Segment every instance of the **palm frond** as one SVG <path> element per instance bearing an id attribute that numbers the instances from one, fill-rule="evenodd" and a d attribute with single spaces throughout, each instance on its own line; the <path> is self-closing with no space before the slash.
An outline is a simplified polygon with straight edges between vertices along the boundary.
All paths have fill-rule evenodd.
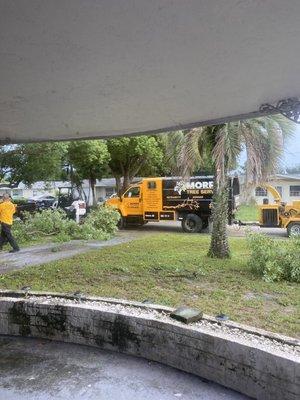
<path id="1" fill-rule="evenodd" d="M 176 131 L 172 132 L 164 133 L 160 135 L 164 151 L 165 160 L 164 161 L 166 165 L 168 165 L 171 174 L 178 175 L 179 173 L 177 163 L 178 165 L 178 155 L 183 144 L 184 140 L 184 136 L 183 131 L 179 130 L 181 131 Z"/>
<path id="2" fill-rule="evenodd" d="M 287 139 L 293 136 L 297 127 L 297 124 L 291 121 L 284 116 L 280 114 L 275 114 L 277 115 L 273 115 L 265 117 L 264 117 L 266 121 L 268 121 L 272 123 L 273 121 L 277 123 L 279 126 L 282 132 L 283 140 Z"/>
<path id="3" fill-rule="evenodd" d="M 270 175 L 276 173 L 283 153 L 283 127 L 290 127 L 290 123 L 286 125 L 282 120 L 281 117 L 277 119 L 272 116 L 253 119 L 251 120 L 241 121 L 241 130 L 247 154 L 246 167 L 246 185 L 258 184 L 266 181 Z M 288 135 L 292 134 L 292 130 L 285 130 L 286 134 Z"/>
<path id="4" fill-rule="evenodd" d="M 241 151 L 241 144 L 239 128 L 238 124 L 226 124 L 217 126 L 220 127 L 215 130 L 215 145 L 213 149 L 212 154 L 216 169 L 216 182 L 218 187 L 225 185 L 227 180 L 227 175 L 228 171 L 236 166 L 236 162 L 237 158 Z"/>
<path id="5" fill-rule="evenodd" d="M 201 163 L 201 157 L 199 151 L 199 139 L 203 131 L 202 128 L 195 128 L 190 130 L 183 132 L 183 136 L 180 150 L 178 156 L 177 163 L 177 167 L 180 175 L 184 178 L 188 178 L 192 173 L 196 169 L 200 167 Z"/>

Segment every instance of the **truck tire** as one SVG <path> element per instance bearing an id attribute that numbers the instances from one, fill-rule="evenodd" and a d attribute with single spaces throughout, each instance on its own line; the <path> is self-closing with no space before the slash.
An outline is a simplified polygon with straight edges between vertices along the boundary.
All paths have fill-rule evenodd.
<path id="1" fill-rule="evenodd" d="M 127 224 L 126 225 L 126 221 L 124 217 L 120 214 L 120 218 L 117 224 L 118 229 L 121 230 L 125 229 Z"/>
<path id="2" fill-rule="evenodd" d="M 202 220 L 198 215 L 194 214 L 187 214 L 182 221 L 182 228 L 184 232 L 189 233 L 196 233 L 201 231 L 203 226 L 203 224 Z"/>
<path id="3" fill-rule="evenodd" d="M 299 236 L 300 238 L 300 223 L 296 222 L 292 223 L 290 223 L 287 228 L 287 233 L 289 237 L 294 236 Z"/>

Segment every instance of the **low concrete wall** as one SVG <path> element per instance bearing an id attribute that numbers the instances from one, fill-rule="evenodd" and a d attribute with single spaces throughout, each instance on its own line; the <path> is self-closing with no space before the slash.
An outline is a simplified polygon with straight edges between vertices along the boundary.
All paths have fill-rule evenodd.
<path id="1" fill-rule="evenodd" d="M 68 300 L 62 296 L 39 294 L 27 296 L 23 294 L 1 291 L 0 296 L 0 334 L 43 338 L 92 346 L 142 357 L 168 365 L 213 381 L 257 399 L 266 400 L 299 400 L 300 388 L 300 359 L 294 354 L 261 349 L 261 347 L 244 343 L 240 336 L 236 340 L 221 332 L 204 332 L 198 324 L 185 325 L 168 317 L 171 309 L 157 306 L 147 306 L 138 303 L 92 298 L 86 298 L 83 302 Z M 299 346 L 298 341 L 265 332 L 265 336 L 288 346 Z M 231 324 L 228 329 L 243 329 L 241 325 Z M 254 329 L 253 335 L 262 334 Z M 249 327 L 244 330 L 249 333 Z"/>

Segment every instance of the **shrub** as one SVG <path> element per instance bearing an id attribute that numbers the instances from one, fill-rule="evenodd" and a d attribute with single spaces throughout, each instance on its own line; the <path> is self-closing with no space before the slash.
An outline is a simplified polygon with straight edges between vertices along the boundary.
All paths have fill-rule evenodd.
<path id="1" fill-rule="evenodd" d="M 250 250 L 250 255 L 249 264 L 253 272 L 263 277 L 264 280 L 270 282 L 284 280 L 296 282 L 300 282 L 300 238 L 296 237 L 293 237 L 285 241 L 277 240 L 273 239 L 262 234 L 253 233 L 249 233 L 247 237 Z"/>
<path id="2" fill-rule="evenodd" d="M 119 217 L 119 213 L 110 207 L 100 206 L 91 212 L 84 220 L 83 224 L 79 225 L 74 221 L 69 219 L 64 211 L 60 210 L 46 210 L 32 214 L 24 213 L 24 221 L 15 221 L 13 228 L 13 232 L 16 238 L 20 243 L 48 236 L 52 237 L 54 241 L 61 242 L 67 241 L 71 239 L 90 239 L 105 240 L 110 238 L 115 234 L 117 227 L 116 227 Z"/>
<path id="3" fill-rule="evenodd" d="M 77 238 L 83 239 L 106 240 L 113 236 L 117 229 L 117 223 L 120 217 L 119 213 L 111 207 L 105 206 L 99 206 L 92 210 L 87 216 L 83 224 L 78 226 L 76 233 Z"/>
<path id="4" fill-rule="evenodd" d="M 120 218 L 119 212 L 110 206 L 100 205 L 89 213 L 85 221 L 85 224 L 89 224 L 96 228 L 96 229 L 104 231 L 111 235 L 116 233 L 117 228 L 117 224 Z"/>
<path id="5" fill-rule="evenodd" d="M 75 221 L 69 220 L 66 215 L 64 211 L 60 210 L 53 210 L 49 209 L 40 212 L 32 213 L 24 212 L 23 221 L 16 221 L 13 227 L 13 231 L 16 238 L 19 242 L 24 242 L 42 237 L 49 236 L 54 236 L 59 234 L 63 234 L 66 236 L 71 237 L 72 233 L 77 227 Z"/>

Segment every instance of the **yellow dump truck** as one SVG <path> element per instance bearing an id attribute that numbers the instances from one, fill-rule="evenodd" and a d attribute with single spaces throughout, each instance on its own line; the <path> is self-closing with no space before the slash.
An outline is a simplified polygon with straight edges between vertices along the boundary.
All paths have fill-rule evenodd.
<path id="1" fill-rule="evenodd" d="M 274 203 L 270 205 L 267 198 L 263 200 L 263 205 L 259 206 L 260 214 L 260 218 L 259 222 L 261 227 L 271 227 L 286 228 L 289 237 L 293 235 L 300 236 L 300 201 L 294 201 L 290 204 L 283 203 L 279 193 L 273 186 L 269 185 L 262 186 L 267 189 L 271 193 L 274 198 Z"/>
<path id="2" fill-rule="evenodd" d="M 143 179 L 139 182 L 130 186 L 126 192 L 120 197 L 109 198 L 105 203 L 116 208 L 117 208 L 121 216 L 120 223 L 120 227 L 123 228 L 128 224 L 143 224 L 150 221 L 155 222 L 181 220 L 182 228 L 185 232 L 192 233 L 199 232 L 208 226 L 210 214 L 214 180 L 214 176 L 199 176 L 192 177 L 188 180 L 183 180 L 175 177 L 169 178 L 156 177 Z M 239 187 L 237 178 L 230 178 L 230 196 L 228 216 L 230 223 L 233 217 L 235 206 L 235 196 L 238 195 Z"/>

